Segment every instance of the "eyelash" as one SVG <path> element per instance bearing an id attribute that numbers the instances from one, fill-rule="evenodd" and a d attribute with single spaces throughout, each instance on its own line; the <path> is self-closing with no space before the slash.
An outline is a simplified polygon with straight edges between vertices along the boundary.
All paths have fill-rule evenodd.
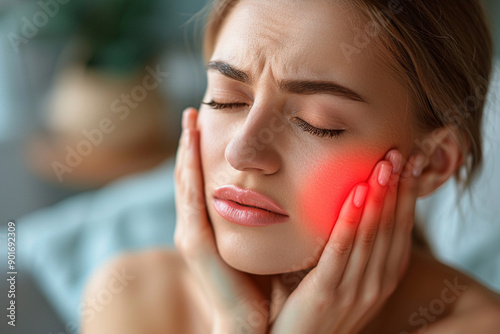
<path id="1" fill-rule="evenodd" d="M 342 129 L 323 129 L 315 127 L 311 125 L 303 120 L 299 118 L 294 118 L 297 120 L 297 124 L 302 130 L 310 133 L 316 136 L 321 137 L 325 137 L 329 138 L 338 137 L 346 131 Z"/>
<path id="2" fill-rule="evenodd" d="M 302 130 L 310 133 L 313 135 L 320 137 L 325 137 L 329 138 L 338 137 L 346 131 L 342 129 L 325 129 L 317 128 L 311 125 L 303 120 L 299 118 L 295 118 L 297 124 Z M 240 108 L 247 105 L 244 103 L 218 103 L 213 100 L 209 102 L 200 102 L 205 105 L 206 105 L 215 110 L 231 109 L 235 109 Z"/>
<path id="3" fill-rule="evenodd" d="M 210 107 L 213 109 L 217 110 L 228 109 L 234 109 L 238 108 L 243 107 L 247 104 L 243 103 L 219 103 L 212 100 L 213 101 L 208 102 L 204 102 L 202 101 L 201 103 Z"/>

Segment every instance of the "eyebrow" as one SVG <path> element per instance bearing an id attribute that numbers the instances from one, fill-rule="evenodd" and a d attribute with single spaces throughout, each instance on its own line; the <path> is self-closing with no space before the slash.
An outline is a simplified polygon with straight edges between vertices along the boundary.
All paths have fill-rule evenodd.
<path id="1" fill-rule="evenodd" d="M 236 69 L 228 63 L 220 61 L 212 61 L 207 64 L 207 70 L 216 70 L 222 74 L 232 79 L 245 83 L 250 83 L 250 79 L 248 75 L 244 72 Z"/>
<path id="2" fill-rule="evenodd" d="M 366 103 L 366 100 L 361 95 L 346 87 L 331 81 L 319 81 L 297 80 L 283 80 L 278 83 L 281 90 L 294 94 L 305 95 L 324 94 L 328 94 L 347 98 L 352 100 Z M 235 68 L 226 62 L 220 61 L 212 61 L 207 64 L 207 70 L 215 70 L 227 77 L 246 84 L 250 84 L 250 79 L 249 75 L 242 71 Z"/>

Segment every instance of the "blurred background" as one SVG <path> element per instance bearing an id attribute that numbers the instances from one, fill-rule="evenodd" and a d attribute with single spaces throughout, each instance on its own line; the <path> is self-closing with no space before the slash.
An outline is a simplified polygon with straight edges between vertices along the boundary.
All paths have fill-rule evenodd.
<path id="1" fill-rule="evenodd" d="M 5 234 L 9 220 L 15 220 L 17 229 L 17 325 L 14 329 L 1 320 L 0 333 L 77 333 L 80 297 L 85 281 L 95 268 L 115 254 L 128 250 L 170 245 L 175 219 L 172 175 L 173 159 L 180 131 L 180 115 L 185 106 L 199 106 L 205 84 L 201 48 L 202 21 L 196 15 L 207 3 L 201 0 L 0 0 L 0 230 L 2 255 L 7 250 Z M 2 278 L 0 304 L 2 309 L 8 306 L 6 286 Z"/>
<path id="2" fill-rule="evenodd" d="M 196 15 L 207 3 L 200 0 L 0 0 L 0 227 L 3 233 L 9 220 L 15 220 L 17 225 L 18 271 L 18 326 L 14 329 L 0 323 L 0 333 L 77 333 L 78 323 L 79 300 L 84 281 L 98 265 L 119 252 L 173 244 L 170 236 L 174 227 L 172 168 L 180 127 L 180 113 L 186 106 L 199 106 L 205 86 L 201 47 L 201 22 Z M 500 37 L 500 1 L 484 0 L 497 42 Z M 0 308 L 7 305 L 2 284 Z M 4 252 L 6 239 L 3 235 L 0 246 Z M 496 42 L 496 55 L 500 54 L 500 43 Z"/>
<path id="3" fill-rule="evenodd" d="M 0 30 L 2 37 L 0 44 L 0 144 L 2 148 L 2 189 L 12 189 L 0 195 L 0 222 L 53 202 L 46 191 L 66 197 L 70 193 L 98 187 L 124 175 L 152 168 L 172 153 L 179 134 L 179 116 L 183 107 L 190 105 L 197 106 L 204 86 L 199 37 L 195 34 L 197 24 L 188 22 L 206 3 L 200 0 L 176 1 L 145 0 L 141 1 L 125 0 L 89 1 L 77 0 L 12 1 L 0 0 Z M 40 204 L 38 197 L 28 183 L 35 180 L 44 182 L 44 202 Z M 28 175 L 18 178 L 24 165 L 36 179 L 24 180 Z M 104 118 L 110 120 L 108 134 L 99 128 Z M 23 154 L 26 164 L 14 165 L 15 155 Z M 91 141 L 91 145 L 86 145 L 85 140 Z"/>

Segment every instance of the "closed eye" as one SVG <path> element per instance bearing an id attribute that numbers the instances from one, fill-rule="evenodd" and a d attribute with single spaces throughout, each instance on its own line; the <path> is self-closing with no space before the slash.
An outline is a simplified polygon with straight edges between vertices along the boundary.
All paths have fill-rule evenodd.
<path id="1" fill-rule="evenodd" d="M 301 119 L 296 117 L 294 120 L 298 127 L 302 130 L 316 136 L 321 137 L 332 138 L 341 136 L 345 131 L 345 129 L 327 129 L 319 128 L 315 127 Z M 205 105 L 206 105 L 215 110 L 232 109 L 236 109 L 245 107 L 248 105 L 245 103 L 219 103 L 212 100 L 209 102 L 200 102 Z"/>
<path id="2" fill-rule="evenodd" d="M 304 131 L 311 133 L 313 135 L 320 137 L 325 137 L 329 138 L 338 137 L 344 133 L 346 129 L 324 129 L 315 127 L 310 124 L 299 118 L 294 118 L 294 119 L 299 127 L 300 128 Z"/>
<path id="3" fill-rule="evenodd" d="M 218 103 L 213 100 L 209 102 L 204 102 L 202 101 L 201 103 L 210 107 L 213 109 L 217 110 L 228 109 L 235 109 L 243 107 L 244 107 L 248 104 L 242 103 Z"/>

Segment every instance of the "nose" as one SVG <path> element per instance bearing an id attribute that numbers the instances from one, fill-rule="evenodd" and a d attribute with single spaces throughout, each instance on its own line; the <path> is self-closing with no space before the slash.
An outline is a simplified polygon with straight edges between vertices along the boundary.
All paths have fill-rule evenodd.
<path id="1" fill-rule="evenodd" d="M 279 132 L 283 131 L 284 125 L 279 126 L 279 116 L 265 110 L 256 110 L 253 108 L 249 112 L 245 121 L 228 144 L 225 151 L 225 159 L 235 169 L 241 171 L 256 171 L 268 175 L 274 174 L 280 169 L 281 163 L 281 158 L 277 149 L 279 137 Z"/>

